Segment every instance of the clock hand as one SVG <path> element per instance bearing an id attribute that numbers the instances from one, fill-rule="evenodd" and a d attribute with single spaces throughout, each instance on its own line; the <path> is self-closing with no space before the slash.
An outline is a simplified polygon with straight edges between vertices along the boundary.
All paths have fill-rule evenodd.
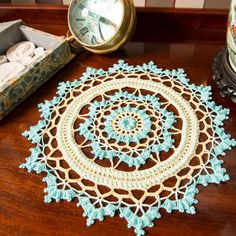
<path id="1" fill-rule="evenodd" d="M 110 20 L 104 17 L 100 16 L 97 14 L 91 11 L 90 10 L 88 14 L 93 17 L 99 17 L 99 21 L 107 25 L 109 25 L 114 26 L 112 27 L 116 29 L 118 26 Z"/>
<path id="2" fill-rule="evenodd" d="M 108 19 L 104 17 L 101 16 L 100 19 L 101 22 L 107 25 L 111 25 L 112 26 L 116 29 L 118 26 L 114 23 Z"/>
<path id="3" fill-rule="evenodd" d="M 100 21 L 99 19 L 98 25 L 100 36 L 103 41 L 105 41 L 105 40 L 102 33 L 101 28 Z"/>

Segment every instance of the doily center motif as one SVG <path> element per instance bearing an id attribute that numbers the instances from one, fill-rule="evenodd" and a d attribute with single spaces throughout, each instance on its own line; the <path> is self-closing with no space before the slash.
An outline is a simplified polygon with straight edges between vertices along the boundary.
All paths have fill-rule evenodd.
<path id="1" fill-rule="evenodd" d="M 137 132 L 142 128 L 143 124 L 141 117 L 138 116 L 134 113 L 124 113 L 120 115 L 119 115 L 114 119 L 113 124 L 114 127 L 117 132 L 124 135 L 131 135 Z"/>
<path id="2" fill-rule="evenodd" d="M 78 199 L 78 205 L 84 209 L 84 216 L 88 218 L 87 224 L 91 225 L 97 220 L 103 220 L 105 216 L 113 216 L 117 213 L 128 221 L 128 227 L 133 227 L 137 236 L 145 235 L 144 228 L 153 226 L 153 221 L 161 217 L 160 210 L 164 209 L 168 212 L 175 210 L 191 214 L 195 213 L 197 185 L 201 184 L 205 186 L 210 183 L 219 183 L 230 179 L 222 165 L 223 161 L 219 159 L 218 155 L 224 155 L 226 150 L 231 149 L 236 143 L 223 129 L 223 121 L 228 118 L 229 110 L 215 104 L 212 100 L 210 87 L 198 86 L 190 83 L 182 69 L 172 71 L 159 69 L 153 62 L 139 66 L 131 66 L 121 60 L 107 71 L 88 68 L 81 78 L 73 82 L 62 82 L 58 88 L 58 96 L 39 105 L 40 111 L 43 119 L 23 134 L 36 145 L 26 163 L 20 166 L 30 171 L 43 172 L 47 174 L 44 180 L 47 184 L 45 202 Z"/>

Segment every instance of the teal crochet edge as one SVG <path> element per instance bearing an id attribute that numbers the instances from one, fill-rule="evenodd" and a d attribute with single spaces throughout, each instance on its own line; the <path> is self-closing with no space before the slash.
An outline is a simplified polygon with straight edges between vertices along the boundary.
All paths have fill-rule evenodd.
<path id="1" fill-rule="evenodd" d="M 48 203 L 54 200 L 58 202 L 62 200 L 66 200 L 70 202 L 74 199 L 78 199 L 78 206 L 82 207 L 84 211 L 83 217 L 87 217 L 87 226 L 94 224 L 96 220 L 102 221 L 106 215 L 113 217 L 115 213 L 119 213 L 120 217 L 125 218 L 128 223 L 128 227 L 133 227 L 137 236 L 145 235 L 144 228 L 154 226 L 153 221 L 161 217 L 159 212 L 161 208 L 165 209 L 169 213 L 175 210 L 192 214 L 196 213 L 194 205 L 197 201 L 194 196 L 198 193 L 197 185 L 201 185 L 206 186 L 210 183 L 218 183 L 228 181 L 229 177 L 222 165 L 223 161 L 218 159 L 218 155 L 225 155 L 225 151 L 230 149 L 236 145 L 236 141 L 228 134 L 226 134 L 222 126 L 225 119 L 227 119 L 229 114 L 229 110 L 215 104 L 212 100 L 210 87 L 198 86 L 190 83 L 183 69 L 173 70 L 164 70 L 158 67 L 152 62 L 138 66 L 131 66 L 121 60 L 107 71 L 101 69 L 97 70 L 92 68 L 88 68 L 79 81 L 67 82 L 63 82 L 59 84 L 57 95 L 50 101 L 46 101 L 38 106 L 42 118 L 37 125 L 33 126 L 22 134 L 29 139 L 36 147 L 31 149 L 31 154 L 20 167 L 26 169 L 30 172 L 34 171 L 37 173 L 45 172 L 46 176 L 43 180 L 47 186 L 45 190 L 46 195 L 44 201 Z M 215 145 L 212 151 L 213 158 L 205 165 L 210 164 L 212 170 L 211 175 L 203 165 L 202 170 L 209 174 L 201 174 L 192 177 L 191 182 L 188 186 L 182 199 L 173 201 L 168 198 L 157 198 L 157 201 L 151 205 L 146 205 L 149 209 L 140 217 L 132 211 L 128 205 L 126 206 L 115 203 L 108 204 L 99 208 L 95 207 L 95 203 L 90 202 L 91 197 L 85 192 L 80 192 L 70 186 L 66 182 L 58 183 L 57 179 L 58 175 L 54 169 L 45 162 L 46 157 L 42 152 L 44 147 L 41 141 L 43 132 L 49 124 L 54 109 L 62 100 L 66 98 L 67 93 L 83 83 L 96 77 L 109 75 L 119 71 L 126 72 L 144 72 L 153 75 L 157 75 L 161 77 L 167 76 L 171 77 L 200 97 L 202 103 L 211 110 L 215 114 L 213 120 L 213 127 L 215 131 L 220 138 L 220 142 Z M 181 192 L 181 188 L 175 191 Z"/>

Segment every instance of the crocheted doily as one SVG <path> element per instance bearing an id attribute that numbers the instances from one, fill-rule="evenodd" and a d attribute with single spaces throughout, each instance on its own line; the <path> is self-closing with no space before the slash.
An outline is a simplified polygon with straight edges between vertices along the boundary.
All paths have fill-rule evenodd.
<path id="1" fill-rule="evenodd" d="M 117 213 L 128 221 L 128 227 L 134 227 L 136 235 L 144 235 L 144 227 L 153 227 L 153 221 L 161 217 L 160 212 L 162 208 L 169 212 L 173 210 L 194 214 L 195 210 L 193 204 L 197 203 L 195 196 L 198 184 L 217 183 L 227 181 L 229 177 L 222 165 L 223 161 L 216 158 L 227 150 L 236 145 L 235 141 L 222 128 L 223 122 L 227 117 L 229 110 L 217 105 L 211 100 L 211 87 L 197 86 L 190 83 L 182 69 L 174 70 L 163 70 L 155 66 L 153 62 L 139 66 L 130 66 L 123 61 L 120 61 L 107 71 L 88 68 L 80 79 L 73 82 L 60 83 L 58 90 L 58 96 L 39 105 L 42 120 L 23 134 L 36 145 L 31 151 L 31 155 L 21 167 L 26 168 L 30 171 L 46 172 L 47 176 L 43 180 L 47 183 L 45 202 L 78 199 L 78 205 L 84 209 L 84 215 L 87 219 L 87 224 L 91 225 L 97 220 L 103 220 L 106 215 L 113 216 Z"/>

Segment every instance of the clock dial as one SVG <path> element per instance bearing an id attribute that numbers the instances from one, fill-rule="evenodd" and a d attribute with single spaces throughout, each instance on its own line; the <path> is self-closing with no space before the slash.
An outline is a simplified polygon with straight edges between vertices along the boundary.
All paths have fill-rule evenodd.
<path id="1" fill-rule="evenodd" d="M 74 35 L 82 44 L 91 46 L 95 46 L 104 44 L 112 38 L 117 32 L 122 24 L 124 12 L 123 0 L 76 0 L 71 3 L 71 6 L 69 12 L 69 19 L 71 31 Z"/>

